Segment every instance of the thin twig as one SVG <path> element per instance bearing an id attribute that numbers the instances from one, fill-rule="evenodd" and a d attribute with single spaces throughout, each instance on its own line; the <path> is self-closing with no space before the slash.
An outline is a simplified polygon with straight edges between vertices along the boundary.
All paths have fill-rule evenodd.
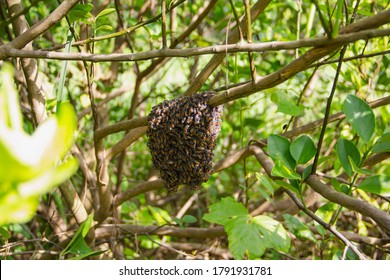
<path id="1" fill-rule="evenodd" d="M 71 9 L 77 4 L 78 0 L 65 0 L 52 12 L 49 15 L 46 19 L 37 23 L 26 31 L 21 34 L 10 42 L 4 45 L 0 46 L 0 60 L 6 59 L 5 50 L 11 48 L 21 49 L 36 38 L 42 34 L 50 28 L 55 24 L 62 18 L 66 16 Z"/>
<path id="2" fill-rule="evenodd" d="M 160 13 L 153 17 L 148 20 L 140 22 L 124 30 L 123 30 L 113 33 L 106 35 L 93 37 L 80 41 L 72 43 L 72 46 L 86 45 L 91 43 L 105 40 L 110 39 L 124 35 L 128 32 L 128 34 L 146 25 L 152 23 L 156 21 L 160 18 L 162 14 Z M 167 12 L 169 12 L 173 9 L 185 2 L 187 0 L 180 0 L 171 6 Z M 54 50 L 61 49 L 65 46 L 64 45 L 61 45 L 54 47 L 46 50 Z"/>
<path id="3" fill-rule="evenodd" d="M 319 217 L 312 212 L 311 210 L 307 209 L 297 196 L 292 192 L 286 189 L 285 190 L 285 191 L 298 207 L 301 210 L 311 218 L 315 221 L 317 222 L 326 229 L 330 231 L 332 233 L 340 240 L 349 248 L 362 260 L 366 260 L 368 258 L 364 254 L 360 252 L 356 246 L 352 243 L 333 226 L 330 225 L 324 221 Z"/>
<path id="4" fill-rule="evenodd" d="M 234 5 L 233 0 L 229 0 L 232 11 L 236 22 L 236 25 L 238 30 L 239 38 L 239 42 L 244 42 L 244 36 L 241 27 L 240 21 L 236 10 Z M 229 33 L 227 32 L 226 32 L 227 34 Z"/>
<path id="5" fill-rule="evenodd" d="M 249 0 L 244 0 L 245 11 L 246 19 L 247 36 L 247 40 L 248 44 L 252 44 L 252 37 L 251 20 L 250 5 Z M 250 63 L 250 68 L 252 80 L 252 82 L 255 82 L 256 78 L 256 69 L 254 61 L 254 57 L 252 52 L 248 52 L 248 55 Z"/>
<path id="6" fill-rule="evenodd" d="M 5 57 L 11 57 L 64 60 L 100 62 L 125 61 L 140 61 L 158 58 L 179 57 L 183 58 L 202 55 L 215 54 L 220 54 L 244 52 L 263 52 L 268 51 L 291 50 L 299 48 L 314 47 L 322 47 L 347 44 L 360 40 L 366 40 L 379 37 L 390 36 L 390 29 L 383 29 L 375 30 L 371 29 L 369 30 L 360 31 L 347 34 L 341 34 L 337 37 L 331 40 L 324 38 L 304 39 L 296 41 L 284 42 L 279 42 L 253 43 L 227 44 L 205 47 L 182 49 L 171 49 L 173 48 L 155 50 L 130 54 L 118 54 L 120 53 L 104 54 L 76 53 L 67 53 L 51 51 L 35 50 L 22 50 L 15 48 L 7 48 L 3 50 Z M 317 66 L 310 64 L 305 68 Z M 369 57 L 362 55 L 355 58 Z M 333 61 L 329 63 L 335 63 Z"/>
<path id="7" fill-rule="evenodd" d="M 161 3 L 161 8 L 162 32 L 162 47 L 163 49 L 167 48 L 167 43 L 166 26 L 166 0 L 162 0 Z"/>
<path id="8" fill-rule="evenodd" d="M 332 38 L 330 29 L 329 28 L 321 11 L 321 9 L 317 1 L 318 0 L 312 0 L 312 2 L 315 6 L 319 16 L 319 18 L 326 34 L 328 35 L 326 36 L 330 39 Z"/>
<path id="9" fill-rule="evenodd" d="M 316 174 L 319 157 L 321 153 L 322 144 L 325 134 L 326 128 L 327 126 L 330 113 L 331 106 L 334 94 L 336 90 L 337 85 L 339 76 L 341 71 L 342 61 L 346 51 L 347 47 L 348 46 L 344 46 L 340 53 L 338 66 L 336 72 L 331 91 L 327 101 L 325 113 L 324 120 L 320 134 L 317 146 L 317 151 L 313 162 L 311 174 Z"/>

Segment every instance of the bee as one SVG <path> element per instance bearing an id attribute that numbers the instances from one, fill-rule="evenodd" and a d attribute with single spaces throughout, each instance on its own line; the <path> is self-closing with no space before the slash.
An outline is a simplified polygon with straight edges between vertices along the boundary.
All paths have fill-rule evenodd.
<path id="1" fill-rule="evenodd" d="M 208 100 L 214 94 L 211 92 L 205 92 L 187 97 L 181 97 L 168 101 L 168 99 L 153 107 L 151 112 L 148 116 L 148 129 L 146 133 L 148 137 L 148 141 L 147 145 L 151 153 L 153 165 L 160 171 L 160 175 L 166 188 L 171 192 L 176 191 L 179 185 L 183 184 L 192 189 L 200 186 L 202 182 L 206 182 L 211 174 L 212 170 L 213 150 L 216 144 L 217 135 L 220 131 L 222 106 L 211 108 L 208 104 Z"/>

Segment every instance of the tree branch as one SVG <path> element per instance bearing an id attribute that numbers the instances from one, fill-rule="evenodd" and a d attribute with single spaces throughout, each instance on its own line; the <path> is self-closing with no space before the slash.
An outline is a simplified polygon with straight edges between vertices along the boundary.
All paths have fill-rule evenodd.
<path id="1" fill-rule="evenodd" d="M 222 53 L 214 55 L 208 63 L 197 76 L 194 81 L 186 91 L 184 95 L 188 96 L 195 93 L 199 91 L 205 82 L 214 71 L 222 62 L 226 55 L 226 48 L 224 48 Z M 254 5 L 251 10 L 251 17 L 254 21 L 265 9 L 269 4 L 272 0 L 259 0 Z M 236 43 L 240 39 L 239 34 L 238 28 L 236 27 L 228 34 L 230 34 L 227 41 L 227 44 Z M 247 19 L 245 16 L 241 22 L 241 24 L 243 27 Z"/>
<path id="2" fill-rule="evenodd" d="M 39 73 L 36 59 L 25 58 L 21 59 L 21 63 L 26 82 L 28 92 L 28 96 L 31 108 L 33 113 L 33 117 L 34 125 L 37 126 L 45 120 L 46 120 L 47 116 L 45 104 L 46 102 L 45 95 L 39 82 Z M 14 32 L 16 36 L 19 36 L 28 30 L 29 27 L 25 17 L 22 13 L 23 11 L 23 5 L 20 0 L 6 0 L 9 8 L 9 13 L 13 19 L 12 22 Z M 30 42 L 25 46 L 25 50 L 32 51 L 33 49 L 32 42 Z M 19 17 L 15 16 L 19 14 Z"/>
<path id="3" fill-rule="evenodd" d="M 261 43 L 247 43 L 243 42 L 224 45 L 217 45 L 206 47 L 179 49 L 167 48 L 143 52 L 127 54 L 114 53 L 110 54 L 72 53 L 68 53 L 52 51 L 34 50 L 20 50 L 16 48 L 7 48 L 5 51 L 6 57 L 35 58 L 40 59 L 65 60 L 78 61 L 101 62 L 106 62 L 121 61 L 126 62 L 148 60 L 157 58 L 180 57 L 186 58 L 194 56 L 214 54 L 239 53 L 242 52 L 262 52 L 269 51 L 292 50 L 299 48 L 315 47 L 319 47 L 348 44 L 360 40 L 366 40 L 379 37 L 390 36 L 390 29 L 370 29 L 347 34 L 341 34 L 337 37 L 333 39 L 324 38 L 324 37 L 285 42 L 276 41 Z"/>
<path id="4" fill-rule="evenodd" d="M 300 57 L 277 71 L 264 77 L 258 78 L 254 83 L 250 82 L 225 91 L 225 92 L 212 97 L 209 101 L 209 105 L 214 107 L 236 99 L 246 97 L 256 92 L 273 87 L 280 84 L 289 79 L 296 74 L 304 70 L 316 61 L 322 58 L 343 46 L 343 43 L 320 47 L 316 47 L 310 50 Z M 341 30 L 340 34 L 344 34 L 362 31 L 365 30 L 373 29 L 390 22 L 390 9 L 389 9 L 372 16 L 353 23 L 347 26 Z"/>
<path id="5" fill-rule="evenodd" d="M 40 21 L 10 42 L 4 45 L 0 46 L 0 60 L 4 60 L 7 56 L 6 53 L 8 49 L 21 49 L 40 35 L 46 31 L 55 24 L 61 19 L 66 16 L 67 13 L 77 4 L 78 0 L 65 0 L 51 13 L 50 13 L 48 17 L 41 21 Z"/>
<path id="6" fill-rule="evenodd" d="M 330 201 L 331 201 L 349 209 L 360 213 L 365 216 L 369 217 L 379 224 L 387 233 L 390 233 L 390 215 L 378 209 L 365 201 L 359 200 L 340 192 L 338 192 L 322 182 L 320 177 L 316 175 L 310 175 L 305 181 L 312 189 Z M 260 148 L 252 145 L 251 149 L 253 153 L 256 158 L 260 163 L 270 177 L 272 177 L 271 172 L 273 165 L 271 161 L 264 153 Z M 302 173 L 304 169 L 303 167 L 298 167 L 298 171 Z"/>
<path id="7" fill-rule="evenodd" d="M 168 236 L 188 238 L 215 238 L 227 235 L 226 234 L 222 226 L 211 228 L 197 228 L 189 227 L 183 228 L 171 226 L 145 226 L 137 225 L 119 224 L 115 225 L 107 224 L 102 224 L 95 232 L 97 238 L 105 238 L 119 235 L 118 234 L 118 228 L 123 234 L 140 235 L 151 235 Z"/>

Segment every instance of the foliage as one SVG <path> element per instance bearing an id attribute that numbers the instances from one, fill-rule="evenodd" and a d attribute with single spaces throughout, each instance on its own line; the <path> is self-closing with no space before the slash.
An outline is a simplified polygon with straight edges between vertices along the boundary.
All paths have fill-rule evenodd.
<path id="1" fill-rule="evenodd" d="M 251 258 L 261 257 L 267 248 L 288 252 L 290 245 L 290 239 L 287 233 L 281 224 L 277 221 L 265 215 L 251 216 L 243 205 L 234 201 L 231 197 L 226 197 L 217 203 L 213 204 L 209 207 L 210 213 L 205 214 L 203 217 L 206 221 L 223 225 L 228 236 L 229 244 L 229 248 L 235 258 L 240 260 L 244 256 Z"/>
<path id="2" fill-rule="evenodd" d="M 72 107 L 68 104 L 62 104 L 57 113 L 40 125 L 32 135 L 27 134 L 22 128 L 22 119 L 16 90 L 13 85 L 12 77 L 13 73 L 9 64 L 4 64 L 0 73 L 0 152 L 0 210 L 2 214 L 0 218 L 0 226 L 12 223 L 25 223 L 33 217 L 38 207 L 41 196 L 49 191 L 54 187 L 68 179 L 77 169 L 78 165 L 76 160 L 71 157 L 61 163 L 59 162 L 65 155 L 73 144 L 73 135 L 76 125 L 76 116 Z"/>
<path id="3" fill-rule="evenodd" d="M 0 259 L 7 259 L 104 259 L 356 259 L 362 257 L 389 260 L 388 231 L 378 217 L 386 219 L 390 209 L 390 126 L 388 86 L 390 82 L 389 36 L 385 33 L 389 26 L 389 16 L 375 17 L 379 13 L 389 10 L 388 1 L 309 1 L 249 1 L 253 14 L 250 30 L 243 24 L 239 33 L 233 10 L 241 20 L 245 15 L 245 1 L 166 1 L 166 18 L 161 17 L 162 1 L 75 1 L 72 9 L 57 14 L 58 1 L 23 1 L 11 8 L 6 0 L 0 7 Z M 195 191 L 180 187 L 177 193 L 167 192 L 153 167 L 144 131 L 149 111 L 162 101 L 204 90 L 216 90 L 218 103 L 223 105 L 222 125 L 214 153 L 214 174 Z M 249 31 L 254 44 L 250 53 L 245 48 Z M 344 235 L 351 243 L 347 245 L 336 233 Z M 313 184 L 320 184 L 326 190 L 322 193 Z M 331 41 L 348 37 L 342 44 Z M 344 28 L 354 23 L 353 31 Z M 210 53 L 200 55 L 207 47 Z M 360 40 L 348 41 L 356 35 Z M 346 48 L 343 57 L 339 50 Z M 40 116 L 49 116 L 44 122 Z"/>

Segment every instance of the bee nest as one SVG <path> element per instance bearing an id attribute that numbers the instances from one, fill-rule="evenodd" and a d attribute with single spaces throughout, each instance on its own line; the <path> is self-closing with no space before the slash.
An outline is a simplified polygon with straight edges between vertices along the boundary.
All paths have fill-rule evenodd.
<path id="1" fill-rule="evenodd" d="M 213 96 L 215 92 L 205 92 L 187 97 L 180 97 L 169 101 L 165 101 L 153 107 L 151 112 L 148 117 L 148 128 L 146 133 L 149 139 L 148 144 L 151 153 L 153 165 L 160 171 L 160 176 L 164 182 L 166 188 L 170 191 L 176 191 L 179 185 L 183 184 L 193 189 L 197 188 L 202 182 L 206 182 L 213 171 L 212 167 L 213 153 L 216 143 L 217 137 L 220 131 L 221 121 L 222 106 L 212 108 L 208 104 L 209 98 Z"/>

